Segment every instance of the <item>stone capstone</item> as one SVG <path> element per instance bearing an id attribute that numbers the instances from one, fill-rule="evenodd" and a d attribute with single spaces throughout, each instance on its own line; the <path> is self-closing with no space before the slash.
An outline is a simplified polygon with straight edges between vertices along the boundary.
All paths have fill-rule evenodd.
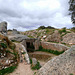
<path id="1" fill-rule="evenodd" d="M 19 34 L 15 34 L 13 35 L 8 35 L 8 38 L 11 40 L 19 41 L 20 42 L 26 39 L 28 39 L 30 38 L 25 35 Z"/>
<path id="2" fill-rule="evenodd" d="M 49 61 L 38 71 L 36 75 L 70 75 L 71 74 L 75 75 L 75 45 L 73 46 L 68 50 L 64 52 L 64 53 L 60 55 L 55 57 Z"/>

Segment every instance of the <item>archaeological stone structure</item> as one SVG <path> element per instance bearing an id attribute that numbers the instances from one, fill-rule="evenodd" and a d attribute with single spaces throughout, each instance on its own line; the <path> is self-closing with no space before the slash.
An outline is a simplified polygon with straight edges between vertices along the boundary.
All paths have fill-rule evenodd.
<path id="1" fill-rule="evenodd" d="M 4 34 L 5 36 L 7 33 L 7 22 L 1 22 L 0 25 L 0 33 Z"/>
<path id="2" fill-rule="evenodd" d="M 26 39 L 21 42 L 26 48 L 29 52 L 31 49 L 38 50 L 40 45 L 40 43 L 38 39 L 30 38 L 28 39 Z"/>
<path id="3" fill-rule="evenodd" d="M 44 49 L 48 49 L 60 51 L 65 51 L 70 48 L 62 44 L 57 43 L 45 42 L 41 42 L 40 44 Z"/>

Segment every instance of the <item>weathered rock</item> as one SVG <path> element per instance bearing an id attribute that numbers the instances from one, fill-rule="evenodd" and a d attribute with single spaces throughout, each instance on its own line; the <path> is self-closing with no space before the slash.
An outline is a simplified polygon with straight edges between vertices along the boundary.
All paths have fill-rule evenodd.
<path id="1" fill-rule="evenodd" d="M 46 39 L 46 41 L 57 42 L 61 42 L 61 37 L 59 32 L 57 31 L 56 31 L 51 35 L 49 35 Z"/>
<path id="2" fill-rule="evenodd" d="M 5 34 L 6 36 L 7 32 L 7 22 L 1 22 L 0 25 L 0 33 Z"/>
<path id="3" fill-rule="evenodd" d="M 75 75 L 75 45 L 73 46 L 69 49 L 70 50 L 64 51 L 66 52 L 62 54 L 56 57 L 55 57 L 49 61 L 38 71 L 37 75 L 68 75 L 72 74 Z"/>
<path id="4" fill-rule="evenodd" d="M 69 47 L 66 46 L 62 44 L 56 43 L 45 42 L 41 42 L 41 46 L 45 49 L 48 49 L 60 51 L 64 51 L 68 49 Z"/>
<path id="5" fill-rule="evenodd" d="M 35 50 L 38 50 L 40 45 L 40 44 L 39 40 L 36 40 L 35 43 Z"/>
<path id="6" fill-rule="evenodd" d="M 69 33 L 67 34 L 61 38 L 64 40 L 61 42 L 68 44 L 75 44 L 75 33 Z"/>
<path id="7" fill-rule="evenodd" d="M 32 58 L 32 64 L 34 67 L 37 63 L 37 59 L 36 58 Z"/>
<path id="8" fill-rule="evenodd" d="M 20 42 L 26 39 L 30 39 L 25 35 L 19 34 L 16 34 L 12 35 L 8 35 L 8 38 L 11 40 L 19 41 Z"/>

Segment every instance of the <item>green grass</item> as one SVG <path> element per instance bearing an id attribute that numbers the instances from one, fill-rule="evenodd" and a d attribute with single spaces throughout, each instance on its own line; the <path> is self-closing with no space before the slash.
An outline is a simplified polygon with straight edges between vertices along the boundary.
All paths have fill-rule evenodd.
<path id="1" fill-rule="evenodd" d="M 32 64 L 32 59 L 30 57 L 30 64 Z"/>
<path id="2" fill-rule="evenodd" d="M 36 51 L 41 51 L 51 53 L 56 55 L 60 55 L 60 54 L 64 53 L 64 51 L 60 51 L 48 49 L 43 49 L 42 45 L 41 47 L 40 45 L 39 50 Z"/>
<path id="3" fill-rule="evenodd" d="M 30 38 L 35 38 L 33 36 L 29 35 L 27 36 Z"/>
<path id="4" fill-rule="evenodd" d="M 0 70 L 0 75 L 3 75 L 11 73 L 17 68 L 17 65 L 13 66 L 11 66 L 7 68 Z"/>
<path id="5" fill-rule="evenodd" d="M 74 75 L 72 73 L 69 75 Z"/>

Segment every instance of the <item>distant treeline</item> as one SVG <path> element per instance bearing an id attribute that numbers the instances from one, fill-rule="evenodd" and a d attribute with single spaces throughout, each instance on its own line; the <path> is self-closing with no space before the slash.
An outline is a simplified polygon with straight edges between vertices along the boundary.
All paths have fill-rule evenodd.
<path id="1" fill-rule="evenodd" d="M 54 29 L 56 28 L 50 26 L 44 27 L 46 26 L 41 26 L 37 29 Z"/>

